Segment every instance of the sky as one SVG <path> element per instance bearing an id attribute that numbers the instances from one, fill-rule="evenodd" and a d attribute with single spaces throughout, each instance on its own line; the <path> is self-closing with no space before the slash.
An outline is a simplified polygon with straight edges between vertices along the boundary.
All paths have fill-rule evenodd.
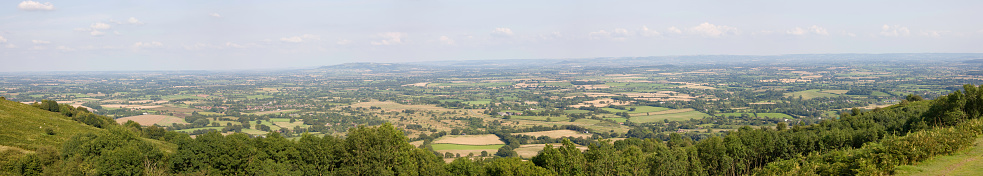
<path id="1" fill-rule="evenodd" d="M 294 1 L 212 0 L 111 0 L 89 1 L 67 0 L 5 0 L 0 3 L 0 72 L 45 71 L 212 70 L 307 68 L 353 62 L 405 62 L 455 60 L 534 59 L 692 55 L 761 55 L 851 53 L 982 53 L 983 47 L 983 1 L 834 0 L 812 1 L 769 0 L 716 1 L 698 0 L 676 1 L 648 0 L 637 1 L 519 0 L 474 1 L 470 0 L 433 1 L 423 0 Z"/>

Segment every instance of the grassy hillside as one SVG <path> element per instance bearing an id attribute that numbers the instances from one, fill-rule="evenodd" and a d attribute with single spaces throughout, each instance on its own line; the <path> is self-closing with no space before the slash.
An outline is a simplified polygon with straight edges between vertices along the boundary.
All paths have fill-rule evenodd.
<path id="1" fill-rule="evenodd" d="M 6 100 L 0 100 L 0 133 L 0 150 L 10 150 L 33 151 L 42 146 L 51 146 L 57 148 L 61 148 L 61 143 L 67 140 L 74 135 L 95 131 L 104 131 L 104 130 L 76 122 L 58 113 L 51 112 L 33 107 L 22 103 Z M 55 134 L 51 135 L 47 134 L 46 129 L 50 129 Z"/>
<path id="2" fill-rule="evenodd" d="M 950 155 L 940 156 L 934 157 L 917 164 L 900 166 L 896 168 L 897 175 L 978 175 L 983 173 L 983 138 L 978 138 L 973 146 Z"/>

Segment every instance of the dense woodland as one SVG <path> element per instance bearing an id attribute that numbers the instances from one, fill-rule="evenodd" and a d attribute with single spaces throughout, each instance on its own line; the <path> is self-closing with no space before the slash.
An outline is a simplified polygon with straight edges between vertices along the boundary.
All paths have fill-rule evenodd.
<path id="1" fill-rule="evenodd" d="M 502 152 L 504 156 L 482 157 L 461 157 L 449 163 L 443 162 L 441 154 L 424 147 L 413 147 L 400 129 L 388 123 L 350 128 L 346 136 L 316 136 L 305 134 L 298 140 L 287 140 L 275 131 L 261 137 L 238 133 L 223 135 L 213 130 L 193 138 L 186 134 L 163 130 L 155 126 L 145 127 L 135 123 L 115 124 L 106 116 L 94 115 L 84 108 L 75 108 L 49 101 L 33 104 L 37 108 L 60 113 L 76 121 L 107 130 L 77 135 L 60 146 L 50 146 L 22 156 L 4 154 L 0 164 L 5 173 L 27 175 L 749 175 L 872 175 L 891 174 L 896 166 L 921 161 L 930 157 L 950 153 L 970 145 L 983 131 L 983 87 L 967 85 L 961 90 L 929 101 L 912 96 L 897 105 L 865 112 L 857 110 L 843 114 L 837 119 L 828 119 L 809 125 L 789 125 L 780 121 L 776 126 L 757 128 L 746 127 L 720 135 L 698 139 L 673 133 L 666 141 L 651 137 L 631 138 L 612 142 L 605 139 L 588 142 L 588 150 L 580 151 L 570 139 L 563 139 L 561 146 L 548 145 L 528 162 Z"/>

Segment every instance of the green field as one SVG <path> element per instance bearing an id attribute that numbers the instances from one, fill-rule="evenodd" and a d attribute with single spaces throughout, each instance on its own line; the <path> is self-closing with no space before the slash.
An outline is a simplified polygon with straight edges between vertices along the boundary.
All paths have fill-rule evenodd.
<path id="1" fill-rule="evenodd" d="M 778 118 L 791 119 L 795 117 L 786 114 L 780 113 L 757 113 L 758 118 L 759 117 Z M 721 114 L 717 114 L 717 116 L 725 117 L 734 116 L 740 117 L 743 114 L 747 114 L 752 117 L 756 114 L 754 113 L 719 113 Z"/>
<path id="2" fill-rule="evenodd" d="M 941 156 L 936 156 L 915 165 L 905 165 L 896 167 L 896 175 L 980 175 L 983 171 L 983 138 L 978 138 L 975 143 L 975 145 L 951 155 Z"/>
<path id="3" fill-rule="evenodd" d="M 667 114 L 663 114 L 644 116 L 630 117 L 630 121 L 637 123 L 658 122 L 667 119 L 671 121 L 676 121 L 694 119 L 707 117 L 711 116 L 704 113 L 696 111 L 689 111 L 687 112 L 675 113 Z"/>
<path id="4" fill-rule="evenodd" d="M 819 89 L 811 89 L 809 90 L 801 91 L 789 93 L 785 93 L 785 96 L 789 96 L 794 98 L 798 98 L 800 95 L 804 99 L 810 99 L 820 97 L 832 97 L 839 96 L 839 95 L 827 93 L 825 92 L 820 92 Z"/>
<path id="5" fill-rule="evenodd" d="M 569 114 L 585 113 L 589 112 L 591 111 L 585 110 L 573 109 L 575 110 L 565 110 L 563 111 Z"/>
<path id="6" fill-rule="evenodd" d="M 628 120 L 625 118 L 603 118 L 606 119 L 613 120 L 617 122 L 622 122 L 622 123 Z"/>
<path id="7" fill-rule="evenodd" d="M 505 145 L 504 144 L 488 145 L 471 145 L 451 144 L 433 144 L 431 145 L 434 151 L 435 150 L 487 150 L 498 149 Z"/>

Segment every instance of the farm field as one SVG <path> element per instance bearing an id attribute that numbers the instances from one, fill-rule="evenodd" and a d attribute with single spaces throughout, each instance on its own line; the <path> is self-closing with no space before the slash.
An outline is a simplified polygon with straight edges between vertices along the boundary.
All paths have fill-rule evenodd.
<path id="1" fill-rule="evenodd" d="M 789 93 L 785 93 L 785 96 L 788 96 L 793 98 L 797 98 L 801 96 L 802 98 L 807 100 L 819 97 L 830 97 L 841 96 L 835 94 L 827 93 L 826 91 L 820 92 L 820 90 L 818 89 L 813 89 L 809 90 L 801 91 Z M 830 92 L 839 92 L 843 90 L 841 90 L 833 90 Z"/>
<path id="2" fill-rule="evenodd" d="M 664 120 L 675 121 L 686 120 L 698 118 L 709 117 L 710 115 L 690 109 L 675 109 L 671 110 L 663 111 L 656 113 L 651 113 L 654 115 L 642 116 L 634 116 L 628 119 L 633 122 L 638 123 L 659 122 Z"/>
<path id="3" fill-rule="evenodd" d="M 541 151 L 543 150 L 546 145 L 547 144 L 528 144 L 526 145 L 522 145 L 518 148 L 514 149 L 514 150 L 520 157 L 525 158 L 531 158 L 535 156 Z M 588 148 L 587 146 L 577 145 L 577 148 L 583 151 L 587 150 Z M 558 147 L 563 145 L 560 143 L 552 143 L 551 145 L 554 147 Z"/>
<path id="4" fill-rule="evenodd" d="M 786 114 L 780 113 L 756 113 L 758 117 L 777 118 L 788 119 L 792 119 L 795 118 L 791 116 Z M 755 113 L 721 113 L 715 115 L 725 117 L 733 116 L 740 117 L 744 114 L 748 114 L 750 116 L 755 116 Z"/>
<path id="5" fill-rule="evenodd" d="M 551 138 L 570 137 L 575 137 L 573 138 L 581 137 L 588 138 L 592 136 L 590 134 L 586 134 L 582 132 L 579 132 L 571 130 L 553 130 L 551 131 L 530 132 L 520 133 L 514 133 L 517 134 L 526 135 L 538 137 L 539 136 L 547 136 Z"/>
<path id="6" fill-rule="evenodd" d="M 435 140 L 434 140 L 433 144 L 450 144 L 471 145 L 489 145 L 504 144 L 499 137 L 492 134 L 487 134 L 485 135 L 448 135 Z"/>
<path id="7" fill-rule="evenodd" d="M 172 116 L 162 115 L 139 115 L 137 116 L 133 116 L 115 119 L 116 122 L 121 124 L 131 120 L 145 126 L 156 124 L 160 126 L 169 126 L 174 123 L 181 124 L 187 124 L 184 119 Z"/>

